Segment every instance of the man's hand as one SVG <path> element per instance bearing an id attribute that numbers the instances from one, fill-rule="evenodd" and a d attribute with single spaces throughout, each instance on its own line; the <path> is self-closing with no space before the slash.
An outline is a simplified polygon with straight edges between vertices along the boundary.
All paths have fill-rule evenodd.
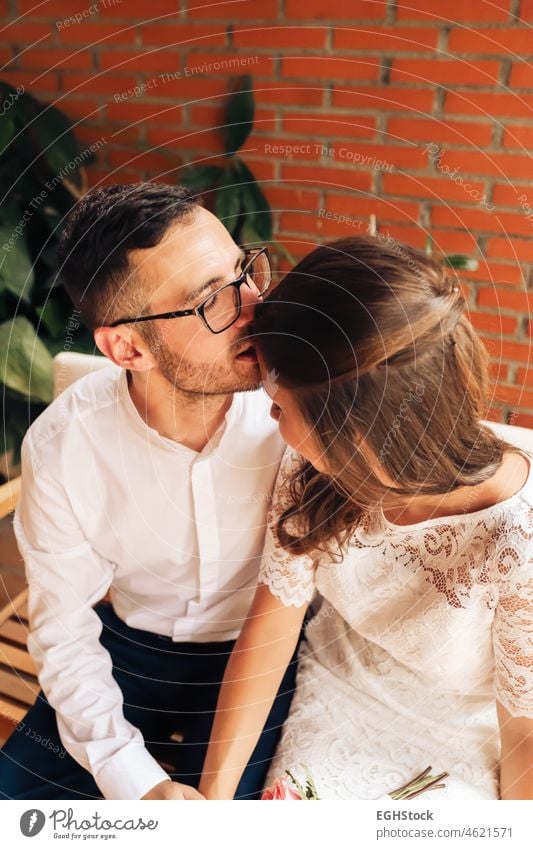
<path id="1" fill-rule="evenodd" d="M 205 800 L 205 797 L 195 789 L 187 785 L 176 782 L 166 779 L 158 784 L 142 797 L 142 800 Z"/>

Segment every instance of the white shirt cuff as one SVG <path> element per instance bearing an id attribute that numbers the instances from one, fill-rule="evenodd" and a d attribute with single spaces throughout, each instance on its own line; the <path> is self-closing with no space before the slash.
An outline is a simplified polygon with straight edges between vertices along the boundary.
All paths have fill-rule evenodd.
<path id="1" fill-rule="evenodd" d="M 150 754 L 144 746 L 134 742 L 121 749 L 109 759 L 94 778 L 105 799 L 110 800 L 139 800 L 151 789 L 165 779 L 170 780 L 168 775 Z"/>

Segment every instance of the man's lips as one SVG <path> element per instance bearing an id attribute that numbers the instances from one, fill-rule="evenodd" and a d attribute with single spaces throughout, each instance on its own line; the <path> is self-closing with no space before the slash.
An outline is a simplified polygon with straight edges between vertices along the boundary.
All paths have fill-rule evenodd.
<path id="1" fill-rule="evenodd" d="M 235 359 L 241 361 L 253 363 L 257 363 L 257 357 L 255 349 L 253 346 L 249 345 L 246 349 L 243 349 L 240 353 L 236 355 Z"/>

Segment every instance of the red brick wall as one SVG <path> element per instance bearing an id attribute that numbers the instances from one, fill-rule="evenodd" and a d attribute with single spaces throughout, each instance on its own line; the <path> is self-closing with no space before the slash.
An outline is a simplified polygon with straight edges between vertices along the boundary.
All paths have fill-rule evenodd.
<path id="1" fill-rule="evenodd" d="M 488 344 L 494 364 L 495 386 L 494 417 L 533 427 L 533 381 L 530 310 L 533 299 L 533 174 L 529 146 L 533 141 L 533 0 L 397 0 L 243 0 L 234 3 L 211 0 L 100 0 L 92 4 L 87 0 L 13 0 L 0 4 L 6 27 L 0 56 L 5 63 L 2 77 L 61 107 L 79 123 L 76 133 L 84 145 L 101 141 L 98 164 L 90 168 L 90 184 L 155 178 L 176 183 L 183 165 L 215 156 L 222 150 L 217 130 L 230 74 L 252 72 L 258 106 L 256 129 L 243 155 L 263 184 L 275 212 L 276 235 L 298 256 L 308 251 L 317 241 L 355 232 L 375 212 L 382 232 L 421 247 L 430 232 L 441 251 L 466 252 L 479 258 L 479 271 L 463 275 L 471 318 Z M 234 69 L 216 65 L 234 58 Z M 82 22 L 66 20 L 79 12 Z"/>

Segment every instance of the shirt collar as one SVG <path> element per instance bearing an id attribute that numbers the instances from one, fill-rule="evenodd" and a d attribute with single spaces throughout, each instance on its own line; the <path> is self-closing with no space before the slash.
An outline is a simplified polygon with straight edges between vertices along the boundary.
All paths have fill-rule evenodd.
<path id="1" fill-rule="evenodd" d="M 122 369 L 118 379 L 118 390 L 119 404 L 129 422 L 138 433 L 151 440 L 156 441 L 174 451 L 191 455 L 191 457 L 208 455 L 220 445 L 226 436 L 232 425 L 239 417 L 242 407 L 242 393 L 234 393 L 231 404 L 227 411 L 222 423 L 201 452 L 199 453 L 170 438 L 161 435 L 158 431 L 147 424 L 137 410 L 129 392 L 126 369 Z"/>

